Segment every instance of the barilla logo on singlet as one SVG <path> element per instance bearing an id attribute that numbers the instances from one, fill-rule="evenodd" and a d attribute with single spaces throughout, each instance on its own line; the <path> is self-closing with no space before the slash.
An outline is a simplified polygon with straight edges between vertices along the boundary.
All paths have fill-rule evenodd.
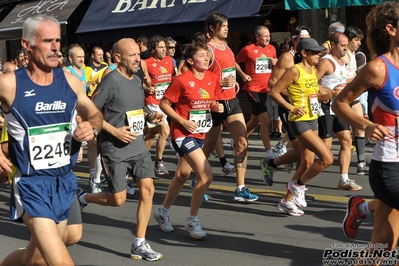
<path id="1" fill-rule="evenodd" d="M 37 114 L 50 113 L 60 113 L 65 112 L 66 108 L 66 103 L 61 101 L 54 101 L 53 103 L 37 102 L 36 104 L 35 111 Z"/>

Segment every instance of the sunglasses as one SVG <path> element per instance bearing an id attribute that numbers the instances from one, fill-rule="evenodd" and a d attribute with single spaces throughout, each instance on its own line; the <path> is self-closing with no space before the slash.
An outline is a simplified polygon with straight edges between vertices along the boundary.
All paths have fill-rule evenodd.
<path id="1" fill-rule="evenodd" d="M 173 46 L 174 47 L 170 46 L 166 48 L 171 49 L 175 49 L 177 47 Z"/>

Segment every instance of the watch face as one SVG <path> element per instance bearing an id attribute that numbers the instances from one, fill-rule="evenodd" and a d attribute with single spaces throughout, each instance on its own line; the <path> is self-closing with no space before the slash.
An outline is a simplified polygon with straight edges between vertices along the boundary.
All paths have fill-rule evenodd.
<path id="1" fill-rule="evenodd" d="M 96 138 L 98 134 L 98 132 L 96 128 L 95 128 L 93 128 L 93 133 Z"/>

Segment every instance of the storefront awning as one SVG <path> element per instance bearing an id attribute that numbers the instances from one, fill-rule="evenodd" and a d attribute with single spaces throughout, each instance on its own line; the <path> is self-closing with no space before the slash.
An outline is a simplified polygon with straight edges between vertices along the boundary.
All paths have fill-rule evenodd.
<path id="1" fill-rule="evenodd" d="M 34 15 L 42 14 L 54 17 L 62 24 L 67 24 L 67 20 L 72 13 L 81 2 L 83 0 L 59 0 L 45 1 L 40 1 L 30 2 L 26 3 L 17 5 L 4 19 L 0 24 L 0 40 L 7 40 L 20 39 L 22 35 L 22 29 L 24 21 L 29 17 L 36 16 Z"/>
<path id="2" fill-rule="evenodd" d="M 384 2 L 391 1 L 389 0 L 300 0 L 302 1 L 294 0 L 285 0 L 285 9 L 288 10 L 299 10 L 312 9 L 331 8 L 336 7 L 355 6 L 372 5 L 376 5 Z"/>
<path id="3" fill-rule="evenodd" d="M 200 21 L 204 21 L 205 15 L 213 11 L 217 11 L 225 15 L 229 18 L 236 18 L 249 17 L 258 13 L 263 1 L 264 0 L 174 0 L 170 1 L 162 0 L 153 0 L 149 1 L 137 0 L 93 0 L 76 33 L 91 33 L 99 31 L 105 31 L 126 29 L 149 26 L 171 24 L 179 24 Z M 158 34 L 162 34 L 162 29 L 160 26 Z"/>

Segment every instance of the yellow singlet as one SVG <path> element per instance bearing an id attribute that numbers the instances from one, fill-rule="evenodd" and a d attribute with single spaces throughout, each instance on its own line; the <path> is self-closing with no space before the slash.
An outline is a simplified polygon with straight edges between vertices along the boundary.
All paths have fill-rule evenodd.
<path id="1" fill-rule="evenodd" d="M 301 117 L 299 117 L 294 114 L 290 112 L 288 119 L 290 121 L 305 121 L 314 120 L 318 118 L 318 114 L 312 114 L 311 103 L 310 98 L 316 96 L 319 91 L 318 82 L 314 67 L 312 67 L 312 74 L 309 73 L 297 64 L 293 66 L 295 66 L 300 72 L 298 80 L 293 83 L 289 85 L 287 89 L 289 98 L 292 105 L 297 108 L 304 107 L 307 113 Z"/>

